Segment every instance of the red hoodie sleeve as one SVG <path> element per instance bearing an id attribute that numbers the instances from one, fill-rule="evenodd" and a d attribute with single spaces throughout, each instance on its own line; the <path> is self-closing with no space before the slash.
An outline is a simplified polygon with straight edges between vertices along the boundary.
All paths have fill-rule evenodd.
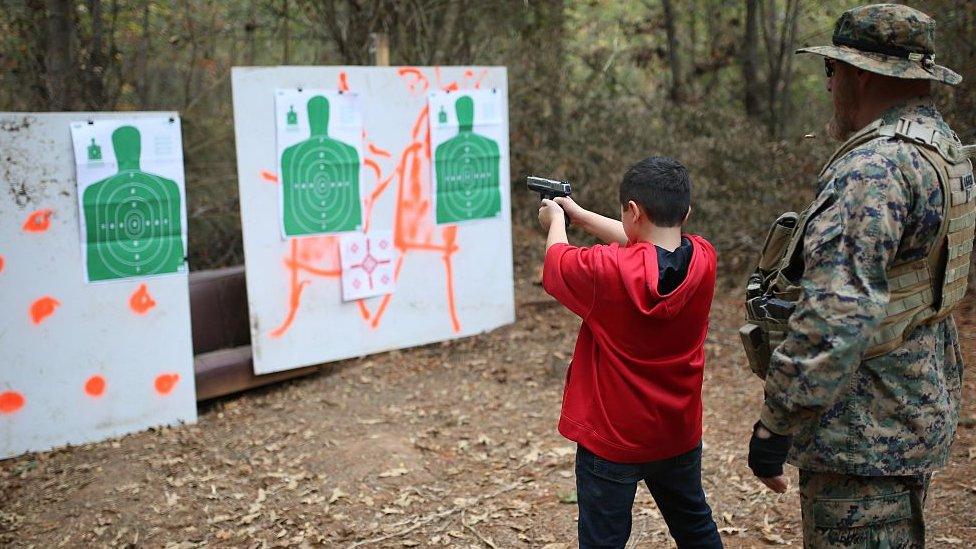
<path id="1" fill-rule="evenodd" d="M 591 310 L 595 299 L 595 264 L 597 252 L 592 248 L 580 248 L 565 244 L 555 244 L 547 250 L 543 272 L 543 289 L 574 313 L 585 319 Z"/>

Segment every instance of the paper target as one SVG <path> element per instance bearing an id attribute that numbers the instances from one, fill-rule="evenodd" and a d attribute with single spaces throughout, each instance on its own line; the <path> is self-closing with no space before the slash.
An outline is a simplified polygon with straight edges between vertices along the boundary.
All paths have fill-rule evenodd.
<path id="1" fill-rule="evenodd" d="M 284 236 L 344 232 L 358 229 L 362 222 L 362 208 L 360 190 L 360 174 L 361 156 L 359 148 L 362 133 L 361 116 L 356 115 L 357 101 L 349 94 L 311 90 L 279 90 L 276 94 L 280 163 L 282 231 Z M 331 136 L 329 127 L 334 127 L 336 136 L 350 140 L 353 144 Z M 305 107 L 298 112 L 295 108 L 296 103 Z M 300 136 L 308 136 L 304 140 L 293 142 Z"/>
<path id="2" fill-rule="evenodd" d="M 97 281 L 172 273 L 185 271 L 185 223 L 182 163 L 179 127 L 175 120 L 161 119 L 138 122 L 142 130 L 133 125 L 115 123 L 111 128 L 104 121 L 94 125 L 82 122 L 72 124 L 72 132 L 75 142 L 87 281 Z M 93 143 L 110 142 L 112 151 L 103 162 L 101 151 L 92 154 Z M 113 173 L 94 182 L 89 181 L 107 173 Z M 165 176 L 177 177 L 178 181 Z"/>
<path id="3" fill-rule="evenodd" d="M 430 96 L 430 112 L 438 112 L 437 118 L 431 117 L 432 139 L 436 143 L 433 174 L 436 206 L 436 220 L 438 224 L 453 223 L 497 217 L 501 208 L 499 135 L 500 121 L 497 116 L 497 96 L 489 91 L 472 91 L 461 93 L 435 93 Z"/>

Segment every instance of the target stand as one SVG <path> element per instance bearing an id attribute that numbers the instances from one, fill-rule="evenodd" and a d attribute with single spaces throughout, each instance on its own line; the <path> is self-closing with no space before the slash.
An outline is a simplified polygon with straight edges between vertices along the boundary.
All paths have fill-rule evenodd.
<path id="1" fill-rule="evenodd" d="M 457 99 L 455 106 L 459 127 L 458 135 L 440 144 L 435 151 L 437 194 L 436 218 L 439 224 L 496 217 L 501 209 L 501 199 L 499 171 L 500 155 L 498 144 L 493 140 L 473 132 L 474 104 L 470 97 L 462 96 Z"/>
<path id="2" fill-rule="evenodd" d="M 362 222 L 359 182 L 360 160 L 356 147 L 328 137 L 329 111 L 329 100 L 318 94 L 308 100 L 307 106 L 310 135 L 309 139 L 286 148 L 282 154 L 281 160 L 283 203 L 283 223 L 286 236 L 358 230 Z"/>
<path id="3" fill-rule="evenodd" d="M 112 141 L 118 165 L 118 173 L 91 185 L 85 189 L 82 199 L 87 237 L 87 267 L 89 280 L 94 281 L 180 272 L 184 271 L 185 259 L 181 231 L 181 209 L 179 188 L 175 181 L 140 170 L 141 142 L 140 132 L 134 126 L 121 126 L 112 133 Z"/>

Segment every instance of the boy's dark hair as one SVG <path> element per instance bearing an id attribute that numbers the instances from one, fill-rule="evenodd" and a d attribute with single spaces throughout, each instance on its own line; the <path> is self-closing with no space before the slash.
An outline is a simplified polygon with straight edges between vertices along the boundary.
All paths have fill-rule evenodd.
<path id="1" fill-rule="evenodd" d="M 682 225 L 689 208 L 691 196 L 691 182 L 686 168 L 677 160 L 667 157 L 650 157 L 636 163 L 627 170 L 620 185 L 620 205 L 625 205 L 631 200 L 638 204 L 654 224 L 661 227 L 674 227 Z"/>

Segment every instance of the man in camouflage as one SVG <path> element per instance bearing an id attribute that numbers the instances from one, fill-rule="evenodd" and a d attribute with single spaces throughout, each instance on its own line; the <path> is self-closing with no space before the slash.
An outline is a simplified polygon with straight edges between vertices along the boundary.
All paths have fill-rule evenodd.
<path id="1" fill-rule="evenodd" d="M 852 8 L 836 22 L 832 45 L 798 50 L 823 56 L 834 106 L 829 132 L 844 144 L 820 174 L 817 199 L 797 229 L 803 237 L 796 247 L 801 272 L 793 274 L 800 289 L 783 342 L 773 350 L 765 380 L 765 402 L 750 442 L 749 466 L 762 482 L 779 493 L 788 488 L 781 469 L 786 460 L 799 468 L 804 545 L 811 547 L 922 547 L 924 543 L 923 504 L 932 472 L 945 465 L 959 418 L 963 366 L 955 323 L 949 314 L 908 328 L 892 349 L 872 357 L 868 350 L 894 302 L 891 268 L 925 259 L 945 235 L 946 202 L 937 167 L 918 143 L 880 130 L 901 122 L 934 129 L 944 137 L 939 145 L 964 158 L 971 150 L 962 147 L 929 98 L 931 81 L 956 85 L 962 77 L 934 63 L 934 21 L 922 12 L 901 5 L 885 4 Z M 963 207 L 972 203 L 972 169 L 965 160 L 967 170 L 957 181 Z M 968 261 L 972 240 L 970 228 L 969 243 L 952 252 Z M 954 227 L 973 222 L 968 213 Z"/>

